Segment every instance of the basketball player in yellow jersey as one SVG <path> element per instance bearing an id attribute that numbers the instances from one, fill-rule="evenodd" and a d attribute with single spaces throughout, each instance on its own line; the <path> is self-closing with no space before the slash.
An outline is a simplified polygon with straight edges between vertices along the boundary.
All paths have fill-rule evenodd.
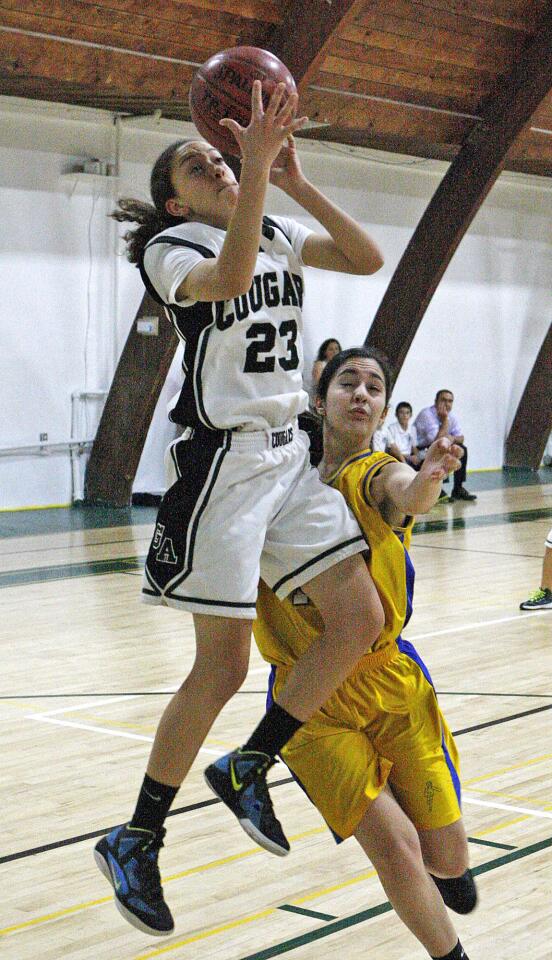
<path id="1" fill-rule="evenodd" d="M 322 372 L 315 404 L 323 422 L 323 454 L 319 469 L 325 482 L 343 492 L 371 548 L 367 561 L 385 611 L 385 626 L 377 641 L 340 688 L 282 749 L 282 757 L 339 840 L 354 836 L 370 858 L 398 915 L 433 958 L 441 960 L 468 960 L 444 904 L 461 913 L 469 913 L 476 904 L 475 886 L 468 865 L 468 848 L 461 816 L 457 753 L 452 735 L 440 711 L 429 673 L 412 645 L 399 635 L 411 615 L 414 572 L 408 553 L 414 514 L 426 512 L 438 499 L 443 477 L 458 468 L 460 451 L 446 438 L 433 443 L 419 473 L 385 453 L 371 453 L 371 437 L 387 407 L 390 377 L 386 359 L 370 348 L 355 348 L 338 353 Z M 263 582 L 259 595 L 254 635 L 263 657 L 273 664 L 270 695 L 278 696 L 296 659 L 318 638 L 324 626 L 319 614 L 300 590 L 281 602 Z"/>

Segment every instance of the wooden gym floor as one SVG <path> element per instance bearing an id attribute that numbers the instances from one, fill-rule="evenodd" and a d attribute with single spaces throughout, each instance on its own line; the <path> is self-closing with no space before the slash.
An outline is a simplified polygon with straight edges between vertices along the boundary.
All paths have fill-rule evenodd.
<path id="1" fill-rule="evenodd" d="M 267 668 L 253 647 L 249 679 L 218 719 L 172 809 L 161 865 L 166 895 L 176 919 L 176 934 L 161 941 L 128 927 L 113 907 L 110 889 L 93 864 L 92 848 L 96 838 L 131 815 L 160 711 L 191 665 L 193 654 L 192 622 L 187 614 L 142 605 L 139 600 L 140 566 L 148 544 L 155 511 L 139 508 L 116 513 L 74 510 L 0 514 L 0 575 L 3 645 L 0 714 L 2 722 L 2 890 L 0 916 L 1 956 L 7 960 L 148 960 L 157 956 L 178 960 L 262 960 L 286 954 L 297 960 L 328 960 L 340 953 L 344 960 L 420 960 L 427 955 L 393 914 L 371 866 L 352 839 L 337 848 L 319 816 L 280 764 L 273 771 L 275 805 L 292 842 L 291 856 L 280 861 L 254 846 L 203 784 L 202 768 L 214 757 L 241 741 L 263 713 Z M 545 538 L 552 518 L 552 472 L 547 470 L 528 485 L 493 475 L 471 475 L 468 485 L 480 493 L 476 504 L 438 505 L 417 529 L 411 554 L 417 571 L 415 613 L 404 637 L 413 641 L 428 665 L 461 752 L 465 818 L 481 903 L 473 915 L 457 919 L 457 928 L 471 960 L 551 960 L 552 949 L 552 612 L 522 613 L 518 604 L 538 585 Z"/>

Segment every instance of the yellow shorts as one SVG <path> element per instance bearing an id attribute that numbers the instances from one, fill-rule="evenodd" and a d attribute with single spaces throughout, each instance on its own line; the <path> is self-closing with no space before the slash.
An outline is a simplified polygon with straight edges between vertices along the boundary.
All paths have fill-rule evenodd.
<path id="1" fill-rule="evenodd" d="M 282 751 L 284 761 L 338 838 L 345 839 L 353 834 L 369 806 L 388 782 L 399 804 L 417 829 L 435 829 L 451 824 L 461 817 L 458 755 L 452 735 L 440 710 L 429 673 L 412 645 L 399 638 L 398 645 L 392 644 L 362 659 L 355 671 L 308 723 L 300 729 Z M 290 668 L 280 666 L 273 668 L 273 694 L 277 700 Z"/>

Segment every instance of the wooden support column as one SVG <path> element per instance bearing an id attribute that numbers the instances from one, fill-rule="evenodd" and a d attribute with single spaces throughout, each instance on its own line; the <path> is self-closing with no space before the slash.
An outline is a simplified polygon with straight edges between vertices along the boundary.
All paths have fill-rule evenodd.
<path id="1" fill-rule="evenodd" d="M 480 111 L 481 120 L 475 123 L 425 211 L 391 280 L 366 339 L 366 343 L 383 350 L 389 357 L 398 375 L 428 305 L 457 247 L 500 172 L 508 151 L 552 86 L 552 8 L 548 12 L 535 36 L 516 63 L 510 74 L 501 80 Z"/>
<path id="2" fill-rule="evenodd" d="M 309 0 L 308 5 L 302 0 L 292 0 L 286 12 L 285 20 L 276 28 L 272 28 L 258 45 L 266 45 L 289 69 L 296 81 L 299 92 L 305 90 L 326 55 L 326 51 L 337 35 L 341 26 L 365 6 L 365 0 Z"/>
<path id="3" fill-rule="evenodd" d="M 505 459 L 505 467 L 514 468 L 526 468 L 536 470 L 540 465 L 545 447 L 552 427 L 552 323 L 540 350 L 520 401 L 506 442 Z"/>
<path id="4" fill-rule="evenodd" d="M 154 411 L 176 349 L 178 338 L 162 307 L 146 294 L 142 300 L 129 334 L 110 389 L 88 463 L 85 482 L 85 501 L 90 503 L 124 507 L 131 502 L 132 486 Z M 158 336 L 147 335 L 137 332 L 137 320 L 148 316 L 157 317 L 159 326 Z"/>

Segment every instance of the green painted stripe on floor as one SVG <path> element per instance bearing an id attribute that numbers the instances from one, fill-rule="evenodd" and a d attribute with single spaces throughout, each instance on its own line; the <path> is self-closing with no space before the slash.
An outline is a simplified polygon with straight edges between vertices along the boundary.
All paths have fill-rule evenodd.
<path id="1" fill-rule="evenodd" d="M 290 939 L 258 952 L 239 958 L 239 960 L 268 960 L 313 942 L 391 911 L 393 908 L 388 901 L 372 908 L 342 919 L 330 923 L 300 936 Z M 552 837 L 520 849 L 473 868 L 473 875 L 483 874 L 497 868 L 538 852 L 552 846 Z"/>
<path id="2" fill-rule="evenodd" d="M 113 528 L 151 523 L 155 523 L 157 507 L 135 506 L 121 508 L 75 505 L 71 507 L 33 509 L 29 511 L 7 511 L 0 513 L 0 539 L 84 530 Z"/>
<path id="3" fill-rule="evenodd" d="M 134 556 L 116 559 L 92 561 L 88 562 L 37 567 L 33 567 L 23 570 L 8 571 L 0 574 L 0 588 L 80 577 L 101 575 L 111 573 L 128 573 L 140 570 L 145 561 L 145 556 Z M 548 518 L 552 518 L 552 508 L 541 508 L 534 510 L 519 511 L 468 518 L 462 517 L 451 518 L 447 520 L 423 521 L 417 524 L 414 529 L 414 534 L 439 532 L 457 529 L 466 529 Z"/>
<path id="4" fill-rule="evenodd" d="M 292 913 L 301 915 L 317 919 L 321 919 L 327 921 L 335 920 L 338 918 L 334 915 L 331 915 L 298 907 L 290 904 L 279 905 L 278 909 Z"/>
<path id="5" fill-rule="evenodd" d="M 79 503 L 68 506 L 63 505 L 14 509 L 1 508 L 0 513 L 0 539 L 69 531 L 151 523 L 155 522 L 158 507 L 148 503 L 156 499 L 148 494 L 140 494 L 144 502 L 120 508 Z M 519 487 L 544 485 L 552 483 L 552 465 L 535 471 L 523 469 L 508 470 L 499 468 L 488 471 L 470 471 L 469 487 L 478 492 Z"/>
<path id="6" fill-rule="evenodd" d="M 419 521 L 414 525 L 413 535 L 424 533 L 441 532 L 452 530 L 465 529 L 494 526 L 504 523 L 510 524 L 541 519 L 547 519 L 552 517 L 552 508 L 547 507 L 530 510 L 513 511 L 502 514 L 490 514 L 471 517 L 459 516 L 453 516 L 436 520 Z"/>
<path id="7" fill-rule="evenodd" d="M 482 845 L 494 848 L 509 850 L 513 850 L 517 849 L 515 845 L 504 844 L 492 841 L 490 841 L 474 837 L 467 837 L 468 841 L 478 845 Z"/>
<path id="8" fill-rule="evenodd" d="M 115 559 L 92 561 L 73 564 L 65 564 L 39 567 L 10 571 L 0 574 L 0 588 L 89 576 L 135 571 L 140 569 L 145 561 L 145 557 L 127 557 Z"/>

